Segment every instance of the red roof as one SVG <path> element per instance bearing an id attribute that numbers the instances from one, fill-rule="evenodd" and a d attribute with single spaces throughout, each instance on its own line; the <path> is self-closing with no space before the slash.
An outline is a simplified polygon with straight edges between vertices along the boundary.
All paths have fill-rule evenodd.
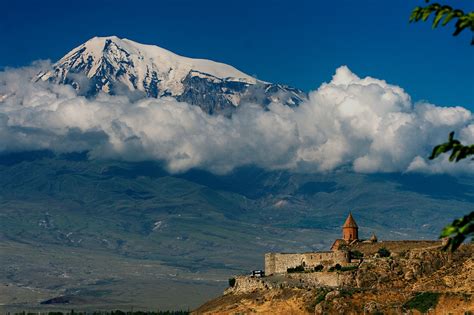
<path id="1" fill-rule="evenodd" d="M 343 228 L 358 228 L 358 226 L 355 221 L 353 217 L 352 218 L 352 213 L 349 213 L 349 214 L 343 226 Z"/>

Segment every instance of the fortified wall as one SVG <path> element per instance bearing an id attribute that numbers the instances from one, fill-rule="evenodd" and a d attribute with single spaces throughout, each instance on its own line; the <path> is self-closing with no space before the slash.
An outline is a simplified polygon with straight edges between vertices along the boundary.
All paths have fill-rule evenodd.
<path id="1" fill-rule="evenodd" d="M 336 264 L 344 265 L 350 262 L 348 251 L 327 251 L 325 252 L 293 253 L 269 253 L 265 254 L 265 273 L 268 274 L 286 273 L 288 268 L 294 268 L 298 266 L 302 266 L 306 268 L 313 268 L 319 265 L 326 267 L 332 266 Z"/>
<path id="2" fill-rule="evenodd" d="M 393 254 L 399 254 L 405 252 L 409 250 L 420 249 L 424 249 L 432 247 L 439 247 L 443 246 L 443 242 L 438 240 L 398 240 L 394 241 L 380 241 L 373 243 L 358 242 L 350 246 L 350 250 L 354 251 L 358 251 L 362 252 L 366 256 L 372 256 L 382 247 L 387 249 Z"/>
<path id="3" fill-rule="evenodd" d="M 286 273 L 289 268 L 294 268 L 300 266 L 304 267 L 306 269 L 312 269 L 317 266 L 321 265 L 324 267 L 331 267 L 337 264 L 342 266 L 350 263 L 350 252 L 344 247 L 358 241 L 358 227 L 350 212 L 343 226 L 343 239 L 337 239 L 331 247 L 331 251 L 327 251 L 303 253 L 269 253 L 265 254 L 265 273 L 268 275 L 282 273 Z"/>
<path id="4" fill-rule="evenodd" d="M 310 270 L 317 266 L 323 266 L 324 270 L 337 265 L 346 266 L 351 264 L 351 252 L 361 254 L 365 257 L 373 256 L 379 249 L 384 248 L 394 255 L 399 255 L 409 250 L 432 248 L 443 246 L 441 241 L 429 241 L 425 240 L 411 241 L 407 240 L 395 241 L 385 241 L 379 242 L 374 234 L 369 240 L 361 240 L 358 236 L 358 227 L 350 212 L 342 228 L 342 239 L 336 239 L 331 247 L 331 251 L 312 252 L 302 253 L 269 253 L 265 254 L 265 272 L 267 275 L 287 273 L 289 268 L 302 267 L 306 270 Z M 359 263 L 360 259 L 354 257 L 354 263 Z"/>

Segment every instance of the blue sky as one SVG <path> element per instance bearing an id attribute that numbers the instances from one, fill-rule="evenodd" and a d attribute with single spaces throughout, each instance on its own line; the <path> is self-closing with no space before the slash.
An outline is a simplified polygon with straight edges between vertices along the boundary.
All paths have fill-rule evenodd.
<path id="1" fill-rule="evenodd" d="M 423 5 L 425 1 L 383 1 L 377 0 L 309 1 L 246 1 L 177 0 L 161 1 L 86 1 L 15 1 L 3 2 L 0 23 L 2 38 L 0 53 L 0 67 L 14 67 L 26 65 L 37 59 L 57 60 L 69 50 L 94 36 L 116 35 L 144 43 L 155 44 L 186 56 L 206 58 L 231 64 L 243 71 L 268 81 L 285 83 L 306 90 L 316 89 L 322 82 L 329 81 L 338 65 L 346 65 L 360 76 L 370 75 L 401 86 L 416 100 L 427 100 L 438 105 L 462 105 L 474 111 L 474 47 L 470 46 L 470 34 L 452 38 L 453 24 L 445 29 L 431 30 L 429 23 L 409 24 L 408 19 L 411 9 L 417 5 Z M 474 1 L 465 0 L 446 2 L 469 10 L 474 10 Z"/>

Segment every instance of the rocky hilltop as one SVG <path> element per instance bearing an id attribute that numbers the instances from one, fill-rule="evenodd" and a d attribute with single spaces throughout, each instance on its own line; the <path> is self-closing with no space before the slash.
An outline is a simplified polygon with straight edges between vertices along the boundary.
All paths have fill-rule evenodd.
<path id="1" fill-rule="evenodd" d="M 194 314 L 239 314 L 256 313 L 279 314 L 418 314 L 422 313 L 437 314 L 471 314 L 474 310 L 474 245 L 464 245 L 455 253 L 444 252 L 440 243 L 427 243 L 422 247 L 411 246 L 409 242 L 381 242 L 374 246 L 367 245 L 356 249 L 363 253 L 363 257 L 355 267 L 329 271 L 290 273 L 272 275 L 262 278 L 254 278 L 247 276 L 239 276 L 230 281 L 231 286 L 225 291 L 223 296 L 208 302 L 196 310 Z M 382 257 L 375 251 L 382 247 L 389 249 L 390 257 Z"/>

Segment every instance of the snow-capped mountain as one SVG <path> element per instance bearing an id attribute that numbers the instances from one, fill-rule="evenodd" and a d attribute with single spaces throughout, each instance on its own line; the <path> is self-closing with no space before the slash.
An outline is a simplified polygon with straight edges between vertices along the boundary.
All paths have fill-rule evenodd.
<path id="1" fill-rule="evenodd" d="M 54 64 L 52 70 L 38 75 L 38 80 L 49 81 L 64 84 L 70 84 L 82 93 L 89 96 L 94 95 L 101 91 L 112 94 L 123 94 L 133 92 L 148 97 L 172 96 L 180 101 L 184 101 L 199 106 L 208 113 L 229 113 L 234 108 L 243 102 L 255 102 L 265 106 L 273 101 L 285 103 L 290 106 L 296 106 L 306 98 L 306 94 L 299 90 L 287 86 L 270 83 L 258 80 L 228 65 L 208 60 L 183 57 L 157 46 L 140 44 L 130 40 L 112 37 L 95 37 L 74 49 Z"/>

